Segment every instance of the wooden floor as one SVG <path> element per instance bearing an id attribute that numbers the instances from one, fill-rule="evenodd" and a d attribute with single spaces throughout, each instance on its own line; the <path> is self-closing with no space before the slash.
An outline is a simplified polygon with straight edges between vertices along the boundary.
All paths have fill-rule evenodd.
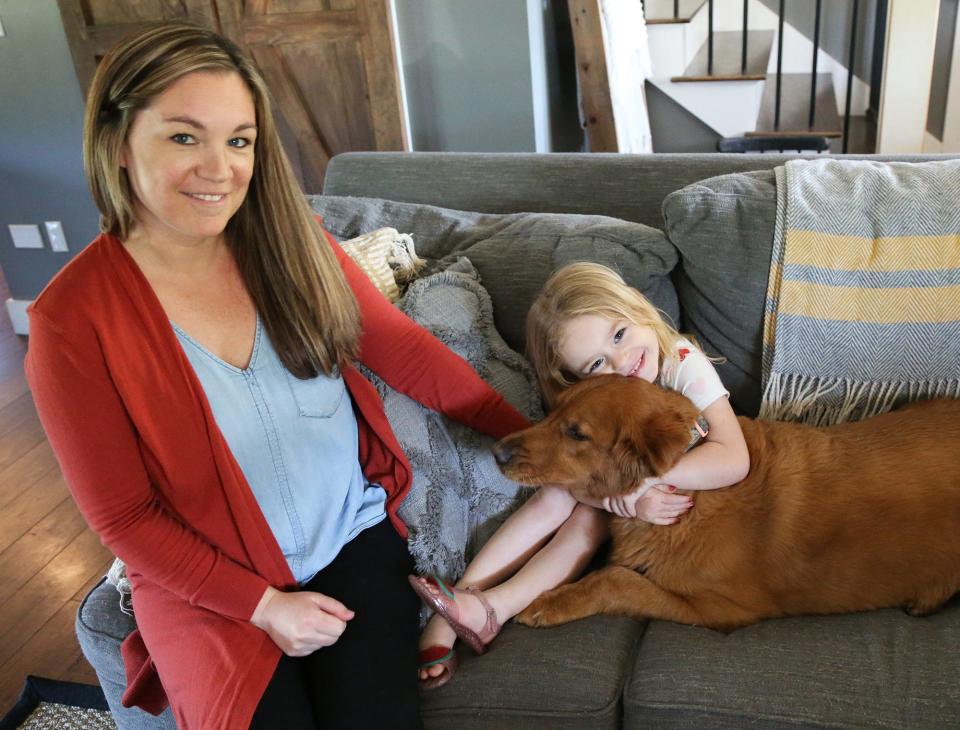
<path id="1" fill-rule="evenodd" d="M 4 307 L 0 309 L 0 587 L 0 717 L 15 703 L 27 674 L 93 684 L 97 683 L 95 674 L 81 654 L 74 632 L 74 618 L 81 599 L 106 571 L 112 557 L 85 524 L 68 493 L 54 457 L 41 428 L 23 373 L 23 360 L 26 349 L 25 339 L 14 334 Z M 10 296 L 0 273 L 0 303 Z"/>

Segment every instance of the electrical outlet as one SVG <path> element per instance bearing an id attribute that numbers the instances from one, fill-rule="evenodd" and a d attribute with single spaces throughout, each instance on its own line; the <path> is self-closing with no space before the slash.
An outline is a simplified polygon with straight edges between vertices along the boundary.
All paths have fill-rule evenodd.
<path id="1" fill-rule="evenodd" d="M 40 235 L 39 227 L 35 225 L 10 224 L 8 227 L 15 247 L 18 248 L 41 249 L 44 247 L 43 241 Z"/>
<path id="2" fill-rule="evenodd" d="M 60 221 L 47 221 L 44 223 L 46 230 L 48 239 L 52 251 L 59 252 L 68 252 L 68 247 Z"/>

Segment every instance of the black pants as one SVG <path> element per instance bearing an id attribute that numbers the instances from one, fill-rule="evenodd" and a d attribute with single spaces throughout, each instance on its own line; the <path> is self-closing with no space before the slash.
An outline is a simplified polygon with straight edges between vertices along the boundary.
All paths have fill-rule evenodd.
<path id="1" fill-rule="evenodd" d="M 250 729 L 389 728 L 420 728 L 417 661 L 419 599 L 409 586 L 406 576 L 413 571 L 413 562 L 402 539 L 386 520 L 364 531 L 345 546 L 335 560 L 302 588 L 337 599 L 356 613 L 336 643 L 301 658 L 282 657 L 254 715 Z"/>

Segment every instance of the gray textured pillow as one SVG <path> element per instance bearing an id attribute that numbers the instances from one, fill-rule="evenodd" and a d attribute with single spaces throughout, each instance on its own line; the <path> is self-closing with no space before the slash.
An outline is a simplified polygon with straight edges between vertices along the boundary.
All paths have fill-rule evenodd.
<path id="1" fill-rule="evenodd" d="M 588 260 L 605 264 L 616 270 L 676 323 L 678 319 L 677 297 L 669 274 L 678 262 L 677 252 L 659 229 L 606 216 L 539 213 L 487 214 L 368 198 L 325 196 L 308 196 L 313 209 L 323 217 L 325 227 L 339 240 L 350 238 L 385 225 L 413 235 L 418 255 L 435 261 L 441 268 L 461 254 L 470 257 L 493 301 L 496 327 L 511 348 L 524 351 L 526 312 L 551 272 L 568 263 Z"/>
<path id="2" fill-rule="evenodd" d="M 410 530 L 409 547 L 419 571 L 455 580 L 462 574 L 468 561 L 530 491 L 506 479 L 499 471 L 490 450 L 493 440 L 430 410 L 388 387 L 384 382 L 366 370 L 383 399 L 387 417 L 413 468 L 413 487 L 398 512 Z M 413 282 L 399 307 L 472 365 L 483 378 L 531 421 L 544 417 L 532 367 L 504 343 L 493 325 L 491 302 L 469 260 L 463 258 L 447 270 Z"/>
<path id="3" fill-rule="evenodd" d="M 725 175 L 707 179 L 673 192 L 664 199 L 663 212 L 668 237 L 681 254 L 681 264 L 675 276 L 677 292 L 683 314 L 682 329 L 694 335 L 709 354 L 727 359 L 717 366 L 722 380 L 731 393 L 731 403 L 738 412 L 757 415 L 761 394 L 762 329 L 776 210 L 775 172 L 770 170 Z"/>

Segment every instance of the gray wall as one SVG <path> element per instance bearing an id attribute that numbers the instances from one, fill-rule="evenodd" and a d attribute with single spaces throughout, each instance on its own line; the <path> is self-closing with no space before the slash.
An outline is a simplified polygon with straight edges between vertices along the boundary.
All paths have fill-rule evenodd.
<path id="1" fill-rule="evenodd" d="M 404 74 L 414 149 L 420 151 L 535 151 L 535 145 L 526 3 L 520 0 L 395 0 Z"/>
<path id="2" fill-rule="evenodd" d="M 14 299 L 32 299 L 69 259 L 98 233 L 98 214 L 90 199 L 82 171 L 82 131 L 83 101 L 55 0 L 0 0 L 0 15 L 6 35 L 0 38 L 0 263 Z M 12 224 L 40 224 L 47 220 L 61 220 L 71 252 L 57 254 L 48 249 L 14 249 L 7 225 Z"/>
<path id="3" fill-rule="evenodd" d="M 717 151 L 717 144 L 721 137 L 710 127 L 675 101 L 652 83 L 647 80 L 645 87 L 653 148 L 654 153 L 700 153 Z"/>

